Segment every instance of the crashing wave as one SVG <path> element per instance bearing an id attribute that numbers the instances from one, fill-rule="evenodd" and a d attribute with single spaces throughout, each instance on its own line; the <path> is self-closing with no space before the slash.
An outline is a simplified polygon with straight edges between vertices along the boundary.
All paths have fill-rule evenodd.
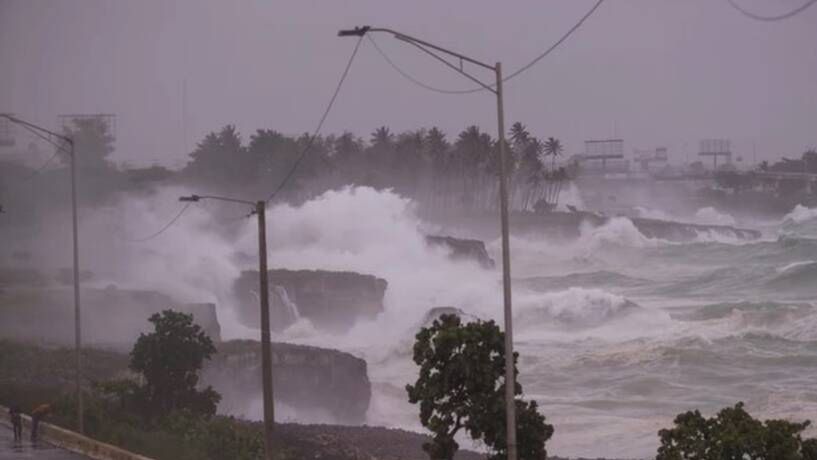
<path id="1" fill-rule="evenodd" d="M 782 225 L 791 224 L 798 224 L 817 219 L 817 208 L 809 208 L 800 204 L 798 204 L 793 210 L 784 216 L 782 220 Z"/>
<path id="2" fill-rule="evenodd" d="M 654 247 L 661 244 L 662 240 L 654 239 L 649 238 L 639 231 L 631 219 L 624 217 L 614 217 L 602 225 L 596 227 L 586 224 L 581 226 L 579 243 L 588 248 L 597 248 L 606 244 L 611 244 L 639 248 Z"/>
<path id="3" fill-rule="evenodd" d="M 736 226 L 737 222 L 731 215 L 722 213 L 712 207 L 705 207 L 698 210 L 693 217 L 695 223 L 705 225 Z"/>
<path id="4" fill-rule="evenodd" d="M 596 289 L 586 289 L 573 287 L 564 291 L 535 296 L 528 296 L 521 304 L 515 320 L 527 326 L 534 325 L 544 325 L 556 323 L 560 325 L 578 327 L 591 327 L 603 324 L 613 319 L 625 316 L 640 309 L 638 305 L 624 297 Z"/>

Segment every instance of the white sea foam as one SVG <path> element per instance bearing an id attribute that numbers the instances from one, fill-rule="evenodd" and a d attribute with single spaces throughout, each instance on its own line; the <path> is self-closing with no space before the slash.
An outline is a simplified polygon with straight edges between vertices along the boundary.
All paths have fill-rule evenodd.
<path id="1" fill-rule="evenodd" d="M 693 217 L 693 221 L 698 224 L 709 225 L 736 226 L 737 224 L 735 219 L 730 215 L 719 211 L 712 207 L 705 207 L 698 210 Z"/>
<path id="2" fill-rule="evenodd" d="M 642 206 L 637 206 L 632 209 L 636 212 L 636 217 L 642 218 L 666 221 L 674 221 L 678 219 L 666 212 L 661 210 Z"/>
<path id="3" fill-rule="evenodd" d="M 775 270 L 779 273 L 784 273 L 796 268 L 804 266 L 813 265 L 817 264 L 817 261 L 813 260 L 806 260 L 800 261 L 793 262 L 781 267 L 780 267 Z"/>
<path id="4" fill-rule="evenodd" d="M 785 215 L 782 220 L 783 224 L 790 223 L 799 224 L 808 221 L 812 220 L 817 219 L 817 208 L 809 208 L 799 204 L 792 209 L 792 211 Z"/>

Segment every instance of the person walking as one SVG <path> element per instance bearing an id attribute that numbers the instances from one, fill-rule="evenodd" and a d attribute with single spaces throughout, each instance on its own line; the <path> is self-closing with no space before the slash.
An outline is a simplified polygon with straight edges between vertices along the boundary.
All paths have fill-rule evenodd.
<path id="1" fill-rule="evenodd" d="M 9 410 L 10 422 L 11 420 L 14 436 L 14 442 L 17 443 L 22 441 L 22 420 L 21 413 L 20 409 L 18 405 L 12 405 Z"/>
<path id="2" fill-rule="evenodd" d="M 37 441 L 38 435 L 39 424 L 42 419 L 52 412 L 52 407 L 48 404 L 41 404 L 34 409 L 31 414 L 32 423 L 31 430 L 31 439 L 32 443 Z"/>

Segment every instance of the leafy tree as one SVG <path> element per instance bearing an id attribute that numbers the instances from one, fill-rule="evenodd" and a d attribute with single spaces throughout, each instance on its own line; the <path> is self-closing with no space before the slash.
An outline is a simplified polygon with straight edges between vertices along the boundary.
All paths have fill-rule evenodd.
<path id="1" fill-rule="evenodd" d="M 656 460 L 769 460 L 808 460 L 817 458 L 817 440 L 809 439 L 804 441 L 800 434 L 810 425 L 809 421 L 795 423 L 783 420 L 769 420 L 762 422 L 754 418 L 744 410 L 743 402 L 731 407 L 724 408 L 714 417 L 706 419 L 696 410 L 677 415 L 674 428 L 660 430 L 659 435 L 661 443 Z"/>
<path id="2" fill-rule="evenodd" d="M 247 150 L 243 145 L 239 134 L 234 125 L 226 125 L 217 133 L 211 132 L 199 143 L 194 151 L 190 154 L 191 160 L 184 169 L 184 173 L 195 181 L 212 186 L 219 186 L 241 184 L 257 179 L 258 165 L 254 160 L 256 156 L 247 154 Z"/>
<path id="3" fill-rule="evenodd" d="M 505 366 L 504 353 L 504 335 L 493 321 L 485 322 L 479 321 L 463 324 L 458 315 L 443 315 L 428 327 L 424 327 L 418 332 L 413 350 L 413 361 L 420 366 L 419 376 L 415 384 L 406 387 L 411 403 L 420 405 L 420 419 L 423 425 L 433 433 L 433 441 L 422 446 L 432 460 L 451 460 L 459 447 L 454 437 L 463 429 L 474 439 L 484 441 L 494 452 L 494 459 L 504 458 L 505 452 L 505 418 L 504 385 L 500 384 L 504 379 Z M 518 440 L 520 459 L 546 459 L 545 443 L 554 430 L 537 411 L 537 404 L 516 400 L 520 436 Z M 516 382 L 515 394 L 522 394 L 522 386 Z M 514 354 L 514 369 L 518 357 Z"/>
<path id="4" fill-rule="evenodd" d="M 188 410 L 194 413 L 209 416 L 214 414 L 221 396 L 210 387 L 200 391 L 196 388 L 199 380 L 198 373 L 201 369 L 205 359 L 209 359 L 216 351 L 213 343 L 199 325 L 193 323 L 193 315 L 166 310 L 151 316 L 149 320 L 154 326 L 154 332 L 147 334 L 141 334 L 130 354 L 130 369 L 143 375 L 145 382 L 142 392 L 149 414 L 163 416 L 178 410 Z"/>

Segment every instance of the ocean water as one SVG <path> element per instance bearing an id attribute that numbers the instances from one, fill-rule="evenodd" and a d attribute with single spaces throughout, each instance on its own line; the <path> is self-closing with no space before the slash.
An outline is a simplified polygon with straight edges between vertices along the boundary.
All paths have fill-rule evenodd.
<path id="1" fill-rule="evenodd" d="M 619 458 L 647 458 L 655 456 L 659 429 L 670 426 L 676 413 L 698 408 L 707 415 L 742 400 L 753 415 L 804 420 L 817 413 L 817 209 L 798 207 L 778 222 L 739 222 L 740 226 L 762 229 L 764 238 L 750 242 L 703 234 L 696 241 L 683 244 L 650 239 L 639 233 L 630 220 L 620 216 L 601 228 L 585 228 L 574 242 L 554 241 L 546 237 L 512 237 L 515 337 L 525 398 L 534 398 L 556 431 L 547 448 L 553 455 Z M 298 207 L 280 205 L 269 211 L 270 265 L 277 267 L 359 271 L 383 277 L 389 282 L 384 311 L 377 319 L 358 323 L 350 332 L 334 336 L 315 330 L 304 317 L 273 339 L 342 349 L 366 359 L 374 393 L 366 423 L 420 430 L 417 407 L 408 403 L 404 386 L 416 379 L 417 370 L 409 357 L 413 338 L 430 308 L 453 305 L 472 316 L 502 321 L 501 271 L 480 269 L 475 263 L 450 261 L 442 248 L 427 248 L 422 235 L 439 230 L 418 218 L 414 203 L 393 193 L 364 188 L 347 188 L 325 194 Z M 150 263 L 152 278 L 161 281 L 160 288 L 213 293 L 226 338 L 255 337 L 256 331 L 238 325 L 231 313 L 230 282 L 246 264 L 228 255 L 237 248 L 247 254 L 255 254 L 256 223 L 249 221 L 227 236 L 211 232 L 201 211 L 164 235 L 143 257 L 169 257 L 168 261 Z M 694 222 L 733 223 L 733 218 L 706 207 L 690 217 Z M 179 266 L 197 266 L 196 278 L 177 280 L 172 276 Z M 492 256 L 499 261 L 499 241 L 487 242 Z M 641 215 L 671 217 L 660 210 L 641 209 Z M 296 410 L 290 420 L 300 420 Z"/>
<path id="2" fill-rule="evenodd" d="M 804 420 L 817 414 L 817 310 L 817 211 L 799 207 L 779 222 L 758 224 L 765 236 L 753 243 L 701 235 L 698 241 L 682 244 L 645 238 L 627 218 L 616 218 L 601 228 L 585 229 L 575 242 L 551 241 L 544 235 L 537 239 L 512 237 L 515 336 L 525 397 L 535 399 L 556 430 L 548 449 L 553 454 L 567 456 L 642 458 L 654 456 L 658 443 L 657 430 L 671 425 L 675 414 L 697 408 L 708 414 L 742 400 L 753 415 Z M 428 250 L 421 241 L 426 225 L 414 216 L 412 203 L 393 194 L 364 189 L 349 189 L 328 194 L 301 207 L 272 211 L 279 238 L 272 257 L 286 265 L 356 270 L 376 274 L 389 280 L 385 313 L 375 321 L 362 323 L 344 336 L 327 338 L 301 322 L 278 338 L 341 348 L 367 359 L 374 392 L 368 423 L 420 430 L 416 407 L 407 403 L 404 387 L 417 376 L 409 348 L 426 312 L 433 306 L 454 306 L 473 316 L 501 321 L 501 272 L 481 270 L 474 264 L 449 262 L 444 253 Z M 694 216 L 715 223 L 729 222 L 731 218 L 706 208 Z M 331 235 L 320 226 L 323 208 L 332 208 Z M 488 249 L 499 260 L 499 241 L 491 241 Z M 366 211 L 352 209 L 364 203 Z"/>

